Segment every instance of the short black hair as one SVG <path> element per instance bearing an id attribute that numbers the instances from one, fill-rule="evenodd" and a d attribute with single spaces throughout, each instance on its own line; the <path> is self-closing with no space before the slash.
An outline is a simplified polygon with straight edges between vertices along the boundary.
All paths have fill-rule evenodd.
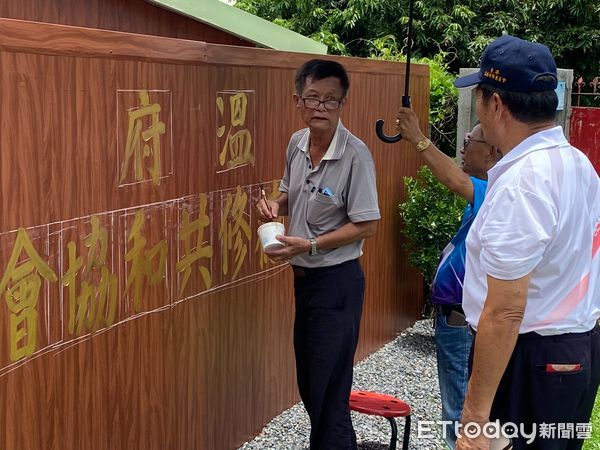
<path id="1" fill-rule="evenodd" d="M 296 73 L 295 82 L 296 94 L 301 95 L 304 89 L 306 81 L 309 77 L 315 80 L 319 80 L 333 76 L 339 79 L 343 91 L 342 98 L 345 97 L 349 88 L 349 77 L 343 65 L 334 61 L 318 59 L 313 59 L 303 64 Z"/>
<path id="2" fill-rule="evenodd" d="M 530 124 L 552 120 L 556 120 L 556 111 L 558 104 L 558 96 L 554 90 L 548 90 L 525 93 L 526 92 L 508 91 L 496 88 L 483 83 L 478 86 L 482 93 L 482 100 L 486 104 L 493 94 L 497 93 L 506 105 L 508 110 L 513 116 L 517 120 L 524 123 Z"/>

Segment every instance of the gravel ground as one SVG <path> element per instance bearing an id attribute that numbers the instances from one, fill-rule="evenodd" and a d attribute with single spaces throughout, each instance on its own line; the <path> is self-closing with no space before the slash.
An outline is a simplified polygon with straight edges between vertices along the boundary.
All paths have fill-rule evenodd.
<path id="1" fill-rule="evenodd" d="M 417 426 L 419 421 L 438 421 L 441 417 L 441 410 L 432 324 L 430 320 L 418 321 L 412 328 L 406 330 L 394 340 L 355 366 L 353 389 L 372 391 L 392 395 L 407 402 L 413 410 L 410 443 L 410 450 L 441 450 L 445 448 L 439 427 L 432 426 L 432 436 L 417 438 Z M 289 450 L 298 450 L 309 449 L 309 420 L 303 406 L 300 402 L 270 421 L 258 436 L 253 440 L 244 444 L 239 450 Z M 352 418 L 360 450 L 383 450 L 388 448 L 391 432 L 389 423 L 386 419 L 352 412 Z M 396 448 L 401 449 L 402 431 L 404 426 L 403 419 L 398 417 L 399 441 Z"/>

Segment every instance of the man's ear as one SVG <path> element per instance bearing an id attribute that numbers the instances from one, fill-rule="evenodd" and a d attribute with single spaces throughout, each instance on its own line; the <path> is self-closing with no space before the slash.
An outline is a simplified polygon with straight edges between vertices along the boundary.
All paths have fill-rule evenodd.
<path id="1" fill-rule="evenodd" d="M 499 118 L 504 114 L 508 112 L 506 105 L 498 93 L 493 93 L 492 98 L 492 99 L 494 103 L 494 112 L 497 118 Z"/>
<path id="2" fill-rule="evenodd" d="M 299 101 L 300 103 L 300 97 L 297 93 L 293 93 L 292 96 L 293 100 L 296 105 L 297 109 L 298 108 L 300 107 Z"/>

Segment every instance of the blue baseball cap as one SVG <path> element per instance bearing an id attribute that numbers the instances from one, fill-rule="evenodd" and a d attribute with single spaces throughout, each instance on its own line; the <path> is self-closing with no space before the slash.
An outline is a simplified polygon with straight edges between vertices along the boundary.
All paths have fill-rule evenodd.
<path id="1" fill-rule="evenodd" d="M 464 76 L 455 80 L 454 85 L 459 88 L 480 84 L 484 84 L 507 91 L 530 92 L 553 90 L 557 88 L 557 71 L 556 64 L 548 48 L 542 44 L 530 42 L 510 35 L 505 35 L 498 38 L 488 45 L 482 54 L 479 72 Z M 550 79 L 539 80 L 543 76 L 550 76 Z"/>

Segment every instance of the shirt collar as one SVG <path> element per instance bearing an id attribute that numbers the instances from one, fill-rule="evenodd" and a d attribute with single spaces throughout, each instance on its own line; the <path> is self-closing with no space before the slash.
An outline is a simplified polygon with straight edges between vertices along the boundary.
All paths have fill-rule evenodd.
<path id="1" fill-rule="evenodd" d="M 344 151 L 346 145 L 348 131 L 342 124 L 341 120 L 339 120 L 334 134 L 327 150 L 322 160 L 335 160 L 340 159 Z M 307 128 L 305 133 L 298 142 L 297 147 L 306 154 L 308 154 L 310 138 L 310 129 Z"/>
<path id="2" fill-rule="evenodd" d="M 537 151 L 561 145 L 568 144 L 561 126 L 556 126 L 536 133 L 525 139 L 500 159 L 497 164 L 488 171 L 488 179 L 491 181 L 503 172 L 516 161 L 525 156 Z"/>

